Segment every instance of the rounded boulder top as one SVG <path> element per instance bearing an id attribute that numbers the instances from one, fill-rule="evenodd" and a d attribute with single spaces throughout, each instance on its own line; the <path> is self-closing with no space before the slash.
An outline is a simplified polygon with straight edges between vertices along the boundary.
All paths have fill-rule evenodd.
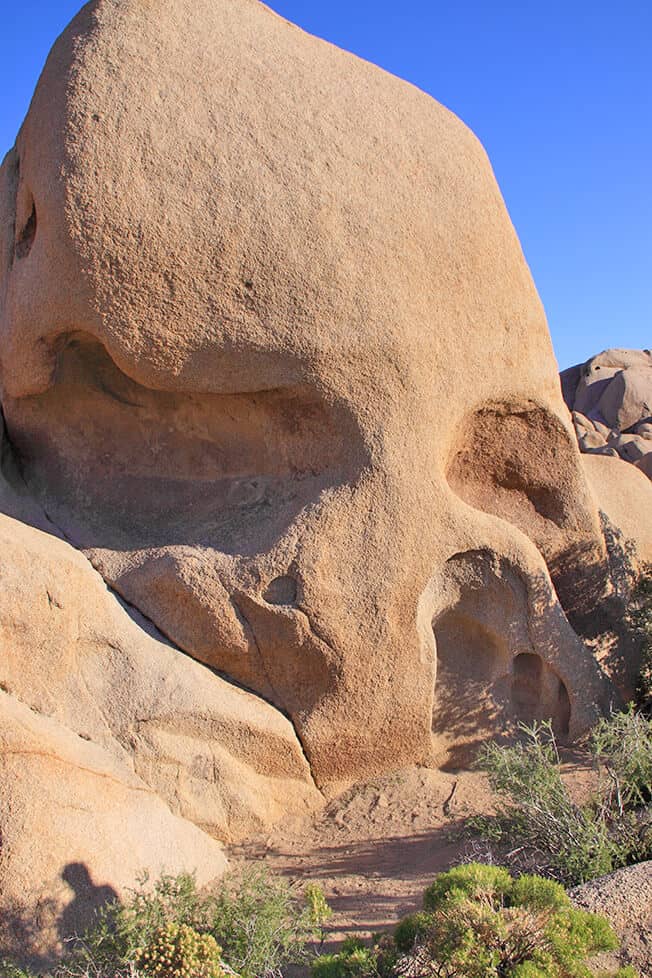
<path id="1" fill-rule="evenodd" d="M 450 112 L 414 87 L 298 29 L 255 0 L 91 0 L 53 47 L 3 178 L 15 193 L 15 214 L 5 208 L 2 282 L 3 385 L 13 396 L 41 392 L 50 382 L 59 337 L 75 329 L 93 333 L 124 371 L 148 386 L 225 392 L 271 388 L 323 372 L 323 359 L 360 364 L 356 382 L 376 397 L 379 384 L 392 383 L 397 358 L 428 369 L 461 355 L 466 359 L 468 383 L 509 346 L 520 359 L 519 373 L 550 378 L 551 349 L 543 313 L 484 151 L 472 133 Z"/>

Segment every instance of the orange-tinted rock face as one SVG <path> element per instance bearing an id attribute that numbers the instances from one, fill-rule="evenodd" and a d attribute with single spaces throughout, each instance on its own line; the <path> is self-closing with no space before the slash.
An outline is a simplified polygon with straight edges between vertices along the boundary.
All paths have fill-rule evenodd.
<path id="1" fill-rule="evenodd" d="M 568 581 L 574 553 L 600 554 L 600 532 L 561 401 L 544 315 L 485 155 L 472 134 L 443 107 L 408 85 L 293 28 L 258 3 L 173 0 L 163 12 L 146 3 L 101 0 L 87 5 L 53 49 L 14 151 L 3 166 L 2 386 L 8 430 L 22 477 L 54 521 L 117 590 L 146 614 L 183 650 L 268 699 L 291 717 L 318 781 L 333 781 L 428 758 L 437 662 L 431 623 L 449 610 L 443 597 L 450 559 L 481 550 L 500 556 L 526 594 L 519 615 L 530 616 L 542 589 L 548 614 L 559 613 L 544 561 L 555 568 L 562 600 L 575 601 Z M 571 731 L 591 716 L 601 683 L 572 631 L 562 627 L 555 655 L 529 637 L 506 655 L 507 673 L 516 654 L 542 655 L 568 691 Z"/>
<path id="2" fill-rule="evenodd" d="M 106 581 L 166 634 L 180 672 L 203 663 L 223 677 L 198 721 L 200 683 L 193 671 L 192 724 L 171 703 L 164 722 L 157 718 L 138 772 L 165 799 L 173 795 L 164 759 L 174 756 L 184 813 L 205 828 L 192 744 L 206 737 L 221 752 L 219 781 L 228 796 L 219 832 L 252 818 L 271 820 L 284 806 L 264 780 L 283 777 L 288 809 L 314 804 L 315 788 L 398 767 L 445 757 L 518 719 L 553 717 L 561 734 L 575 735 L 594 718 L 604 685 L 599 670 L 563 610 L 578 626 L 605 586 L 602 534 L 561 396 L 544 314 L 483 149 L 463 124 L 424 93 L 300 31 L 252 0 L 171 0 L 162 6 L 135 0 L 97 0 L 87 4 L 53 49 L 16 145 L 0 169 L 0 378 L 8 438 L 2 458 L 19 496 L 4 494 L 6 512 L 61 533 L 91 560 Z M 244 687 L 242 729 L 222 719 L 233 708 L 231 681 Z M 142 708 L 125 695 L 116 711 L 128 729 Z M 107 698 L 101 658 L 94 660 L 98 703 Z M 589 561 L 591 588 L 577 588 L 577 567 Z M 258 813 L 256 793 L 274 794 L 273 812 Z M 125 691 L 133 684 L 141 665 L 124 667 Z M 36 697 L 34 677 L 23 681 L 20 698 Z M 58 719 L 76 730 L 72 703 Z M 69 689 L 65 671 L 52 678 L 54 688 Z M 274 715 L 282 723 L 267 751 Z"/>

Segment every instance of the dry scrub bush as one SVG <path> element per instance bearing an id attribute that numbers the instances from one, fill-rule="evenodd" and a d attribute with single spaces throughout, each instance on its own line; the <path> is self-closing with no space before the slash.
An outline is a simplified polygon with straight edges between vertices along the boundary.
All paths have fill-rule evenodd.
<path id="1" fill-rule="evenodd" d="M 617 947 L 617 939 L 605 918 L 574 908 L 561 885 L 538 876 L 524 876 L 514 880 L 504 868 L 469 863 L 439 875 L 425 892 L 422 912 L 406 917 L 397 927 L 392 938 L 381 939 L 368 949 L 359 941 L 349 942 L 338 955 L 324 955 L 313 964 L 313 978 L 592 978 L 594 973 L 585 962 L 594 954 Z M 617 978 L 635 978 L 633 969 L 620 969 Z"/>
<path id="2" fill-rule="evenodd" d="M 163 876 L 150 887 L 146 877 L 123 903 L 110 903 L 99 911 L 94 925 L 83 935 L 69 941 L 69 952 L 49 978 L 221 978 L 230 974 L 242 978 L 276 978 L 286 965 L 308 960 L 311 945 L 323 941 L 323 925 L 330 912 L 322 891 L 316 884 L 309 885 L 300 897 L 284 881 L 274 878 L 263 869 L 254 868 L 225 876 L 212 891 L 198 891 L 193 875 Z M 8 962 L 0 963 L 0 978 L 31 978 L 29 973 Z"/>
<path id="3" fill-rule="evenodd" d="M 598 773 L 598 792 L 587 804 L 579 805 L 573 802 L 561 776 L 561 762 L 551 725 L 547 723 L 521 728 L 524 740 L 512 746 L 489 743 L 480 753 L 478 766 L 488 774 L 491 786 L 503 801 L 495 817 L 471 819 L 468 826 L 492 843 L 515 847 L 522 861 L 570 885 L 578 884 L 649 857 L 652 853 L 652 831 L 641 805 L 646 801 L 652 769 L 652 722 L 631 709 L 627 713 L 615 714 L 597 725 L 591 743 L 592 759 Z"/>

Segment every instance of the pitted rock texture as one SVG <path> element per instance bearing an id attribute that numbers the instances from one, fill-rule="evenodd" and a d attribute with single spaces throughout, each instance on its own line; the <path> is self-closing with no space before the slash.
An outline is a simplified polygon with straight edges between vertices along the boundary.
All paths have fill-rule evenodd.
<path id="1" fill-rule="evenodd" d="M 593 880 L 569 892 L 574 903 L 580 908 L 604 915 L 609 919 L 620 941 L 620 947 L 618 951 L 601 955 L 593 962 L 597 971 L 611 971 L 623 966 L 633 966 L 642 978 L 652 973 L 652 861 L 648 861 L 620 869 L 610 875 Z"/>
<path id="2" fill-rule="evenodd" d="M 323 803 L 290 722 L 270 705 L 220 678 L 163 641 L 143 619 L 129 614 L 83 555 L 55 535 L 52 524 L 0 478 L 0 510 L 13 515 L 0 515 L 0 771 L 3 783 L 0 804 L 0 945 L 19 956 L 56 951 L 62 938 L 83 928 L 97 899 L 122 893 L 143 873 L 195 871 L 201 883 L 219 876 L 227 864 L 219 842 L 236 841 L 277 821 L 286 811 L 311 812 Z"/>
<path id="3" fill-rule="evenodd" d="M 561 394 L 544 313 L 483 148 L 462 123 L 423 92 L 298 30 L 254 0 L 91 0 L 54 45 L 16 143 L 0 170 L 0 392 L 7 431 L 2 451 L 7 567 L 15 597 L 2 612 L 14 645 L 5 663 L 12 695 L 125 762 L 170 809 L 219 839 L 320 802 L 322 791 L 409 764 L 455 763 L 481 737 L 510 730 L 517 721 L 551 717 L 561 735 L 573 738 L 587 728 L 610 697 L 605 678 L 578 632 L 613 588 L 601 522 Z M 155 639 L 126 617 L 88 565 L 160 631 Z M 30 871 L 23 850 L 1 870 L 23 880 Z"/>
<path id="4" fill-rule="evenodd" d="M 609 349 L 591 358 L 583 364 L 569 368 L 561 374 L 563 396 L 572 415 L 580 450 L 588 454 L 610 456 L 631 463 L 652 480 L 652 351 Z"/>

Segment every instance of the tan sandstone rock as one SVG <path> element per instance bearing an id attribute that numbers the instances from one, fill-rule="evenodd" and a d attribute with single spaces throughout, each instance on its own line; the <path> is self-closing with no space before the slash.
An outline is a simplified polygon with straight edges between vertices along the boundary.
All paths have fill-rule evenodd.
<path id="1" fill-rule="evenodd" d="M 605 447 L 605 437 L 595 430 L 591 431 L 585 430 L 578 439 L 579 444 L 582 451 L 587 451 L 593 449 Z"/>
<path id="2" fill-rule="evenodd" d="M 289 806 L 301 812 L 321 801 L 291 724 L 271 705 L 222 679 L 147 632 L 123 609 L 85 558 L 65 542 L 0 515 L 0 618 L 3 640 L 0 683 L 32 708 L 55 718 L 80 736 L 92 739 L 141 774 L 174 810 L 222 840 L 238 839 L 277 820 Z"/>
<path id="3" fill-rule="evenodd" d="M 645 453 L 645 455 L 635 462 L 635 466 L 639 469 L 652 481 L 652 451 Z"/>
<path id="4" fill-rule="evenodd" d="M 268 704 L 214 675 L 148 631 L 146 621 L 134 621 L 83 556 L 64 541 L 17 520 L 0 515 L 0 687 L 3 691 L 0 748 L 4 800 L 0 805 L 0 915 L 12 921 L 19 903 L 25 910 L 11 926 L 13 943 L 19 942 L 32 908 L 39 909 L 33 950 L 52 950 L 55 934 L 82 928 L 93 905 L 110 891 L 121 893 L 144 869 L 154 877 L 161 871 L 196 871 L 201 881 L 220 874 L 226 862 L 215 839 L 234 840 L 270 825 L 288 811 L 310 811 L 322 802 L 291 724 Z M 75 898 L 63 881 L 68 863 L 103 885 L 99 890 L 84 882 Z M 0 509 L 17 511 L 30 502 L 0 481 Z M 20 746 L 28 735 L 41 743 L 31 762 L 31 748 Z"/>
<path id="5" fill-rule="evenodd" d="M 618 372 L 604 390 L 597 405 L 597 410 L 608 425 L 613 429 L 623 431 L 649 417 L 652 412 L 652 361 L 649 366 L 634 367 Z"/>
<path id="6" fill-rule="evenodd" d="M 162 12 L 136 1 L 99 0 L 86 6 L 53 49 L 14 151 L 2 167 L 5 265 L 1 322 L 3 403 L 11 440 L 26 482 L 54 520 L 110 581 L 183 649 L 272 701 L 292 717 L 317 780 L 327 782 L 428 758 L 436 663 L 432 621 L 447 610 L 434 586 L 452 557 L 479 549 L 504 554 L 517 577 L 543 579 L 551 609 L 558 606 L 536 543 L 574 605 L 567 555 L 585 547 L 599 561 L 602 537 L 561 404 L 543 312 L 483 149 L 461 122 L 423 93 L 287 25 L 259 3 L 174 0 Z M 564 680 L 574 705 L 570 727 L 579 730 L 599 697 L 599 674 L 573 691 L 582 656 L 569 629 Z"/>
<path id="7" fill-rule="evenodd" d="M 591 455 L 582 455 L 582 463 L 596 498 L 600 510 L 605 513 L 609 520 L 635 548 L 637 561 L 642 562 L 652 561 L 652 484 L 637 468 L 620 459 L 614 459 Z"/>
<path id="8" fill-rule="evenodd" d="M 624 460 L 632 463 L 636 463 L 646 454 L 649 447 L 649 442 L 644 438 L 635 434 L 619 434 L 608 442 L 615 447 L 620 457 Z"/>
<path id="9" fill-rule="evenodd" d="M 476 736 L 506 730 L 517 720 L 552 716 L 562 736 L 584 731 L 606 701 L 604 677 L 576 630 L 611 588 L 599 516 L 561 395 L 543 310 L 482 146 L 462 123 L 425 93 L 292 27 L 255 0 L 171 0 L 162 6 L 135 0 L 91 0 L 55 44 L 16 143 L 0 170 L 0 387 L 7 432 L 1 459 L 11 485 L 2 508 L 17 523 L 3 522 L 8 589 L 0 620 L 12 636 L 6 681 L 23 700 L 124 762 L 175 811 L 219 837 L 319 802 L 317 789 L 466 750 Z M 170 639 L 170 646 L 139 628 L 107 593 L 86 562 Z"/>
<path id="10" fill-rule="evenodd" d="M 0 689 L 0 828 L 3 834 L 0 855 L 0 945 L 4 953 L 25 954 L 56 950 L 62 938 L 81 932 L 90 921 L 93 908 L 124 892 L 144 870 L 152 873 L 194 871 L 200 884 L 220 876 L 227 864 L 220 845 L 187 820 L 172 814 L 169 808 L 147 784 L 134 773 L 126 758 L 120 760 L 111 752 L 72 733 L 52 718 L 40 715 Z"/>
<path id="11" fill-rule="evenodd" d="M 648 350 L 629 350 L 613 348 L 602 352 L 591 358 L 581 365 L 577 365 L 562 372 L 561 377 L 563 396 L 570 410 L 592 417 L 599 408 L 599 402 L 615 378 L 622 373 L 645 371 L 652 367 L 652 353 Z M 607 401 L 615 413 L 609 424 L 610 428 L 614 427 L 621 405 Z M 623 377 L 616 384 L 624 395 Z"/>

